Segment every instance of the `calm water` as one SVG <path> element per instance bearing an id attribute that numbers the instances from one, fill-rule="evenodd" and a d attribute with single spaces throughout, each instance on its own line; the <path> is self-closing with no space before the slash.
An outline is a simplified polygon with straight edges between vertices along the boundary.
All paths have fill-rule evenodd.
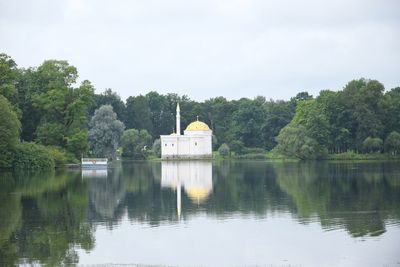
<path id="1" fill-rule="evenodd" d="M 0 173 L 0 265 L 24 264 L 73 265 L 99 264 L 106 263 L 181 266 L 400 266 L 400 162 L 336 163 L 272 163 L 247 161 L 241 162 L 208 162 L 195 161 L 175 163 L 118 162 L 108 171 L 68 171 L 40 174 Z"/>

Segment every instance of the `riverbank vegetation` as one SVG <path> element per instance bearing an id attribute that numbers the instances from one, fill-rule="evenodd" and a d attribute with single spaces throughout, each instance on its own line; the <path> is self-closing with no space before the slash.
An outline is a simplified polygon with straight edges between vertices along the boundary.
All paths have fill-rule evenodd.
<path id="1" fill-rule="evenodd" d="M 102 93 L 96 93 L 93 85 L 87 79 L 77 85 L 78 73 L 76 68 L 63 60 L 46 60 L 39 67 L 19 68 L 13 59 L 5 54 L 0 54 L 0 167 L 7 168 L 18 166 L 15 156 L 25 147 L 28 151 L 38 149 L 52 158 L 56 165 L 68 163 L 77 163 L 82 156 L 96 156 L 113 158 L 117 156 L 117 147 L 121 147 L 120 155 L 127 158 L 140 159 L 158 156 L 160 152 L 158 139 L 160 135 L 174 132 L 176 102 L 180 103 L 182 114 L 181 124 L 183 128 L 198 117 L 209 125 L 213 132 L 213 151 L 219 151 L 222 157 L 230 157 L 256 159 L 269 158 L 325 159 L 336 158 L 352 158 L 370 154 L 391 158 L 398 156 L 400 149 L 400 87 L 385 91 L 383 84 L 376 80 L 360 79 L 351 81 L 340 91 L 322 90 L 316 98 L 303 91 L 288 100 L 271 100 L 261 96 L 251 99 L 228 100 L 223 97 L 212 98 L 202 102 L 194 101 L 185 95 L 169 94 L 164 95 L 153 91 L 144 95 L 130 96 L 124 102 L 117 93 L 111 89 L 107 89 Z M 25 153 L 23 166 L 27 166 L 29 151 Z M 51 166 L 46 162 L 42 167 Z"/>

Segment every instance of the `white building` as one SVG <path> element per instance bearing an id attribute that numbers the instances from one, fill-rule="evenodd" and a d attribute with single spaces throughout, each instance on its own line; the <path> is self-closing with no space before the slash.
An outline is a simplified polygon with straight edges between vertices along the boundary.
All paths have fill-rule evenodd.
<path id="1" fill-rule="evenodd" d="M 176 110 L 176 133 L 169 135 L 160 135 L 161 143 L 161 155 L 162 159 L 180 159 L 185 158 L 189 159 L 198 158 L 212 158 L 212 132 L 207 124 L 198 120 L 193 122 L 189 124 L 185 130 L 183 135 L 181 135 L 180 124 L 180 108 L 178 102 Z"/>

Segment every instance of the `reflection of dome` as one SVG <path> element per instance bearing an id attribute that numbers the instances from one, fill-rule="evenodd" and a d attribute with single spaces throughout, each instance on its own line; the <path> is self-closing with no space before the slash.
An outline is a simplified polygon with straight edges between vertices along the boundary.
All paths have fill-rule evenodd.
<path id="1" fill-rule="evenodd" d="M 184 191 L 186 191 L 189 197 L 192 201 L 196 201 L 198 204 L 205 201 L 207 198 L 210 192 L 210 190 L 209 188 L 199 187 L 190 187 L 192 188 L 188 188 Z"/>
<path id="2" fill-rule="evenodd" d="M 195 121 L 191 123 L 187 126 L 186 130 L 189 131 L 198 131 L 198 130 L 202 131 L 206 130 L 210 130 L 210 129 L 206 123 L 199 121 Z"/>

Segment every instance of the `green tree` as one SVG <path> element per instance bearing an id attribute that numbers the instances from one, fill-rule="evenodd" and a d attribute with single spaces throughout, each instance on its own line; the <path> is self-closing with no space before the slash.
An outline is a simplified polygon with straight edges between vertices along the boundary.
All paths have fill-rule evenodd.
<path id="1" fill-rule="evenodd" d="M 391 132 L 395 131 L 400 132 L 400 87 L 397 87 L 385 93 L 385 94 L 379 103 L 383 113 L 382 120 L 384 127 L 384 131 L 382 136 L 388 136 Z"/>
<path id="2" fill-rule="evenodd" d="M 84 137 L 87 135 L 87 116 L 89 108 L 93 105 L 94 88 L 89 81 L 84 80 L 78 88 L 71 87 L 77 78 L 77 71 L 75 67 L 71 66 L 65 61 L 60 61 L 50 60 L 45 62 L 34 71 L 34 85 L 30 94 L 33 107 L 40 111 L 40 122 L 35 127 L 35 132 L 36 140 L 45 145 L 58 146 L 65 149 L 77 157 L 79 157 L 86 152 L 88 146 Z"/>
<path id="3" fill-rule="evenodd" d="M 117 147 L 125 127 L 123 123 L 117 119 L 117 115 L 113 111 L 112 105 L 105 105 L 96 110 L 89 124 L 90 128 L 88 138 L 91 152 L 94 156 L 101 157 L 114 158 L 116 154 Z"/>
<path id="4" fill-rule="evenodd" d="M 151 133 L 154 138 L 158 137 L 162 134 L 168 134 L 172 132 L 171 125 L 173 125 L 173 114 L 166 112 L 167 104 L 167 99 L 164 95 L 160 95 L 159 93 L 152 91 L 145 95 L 150 111 L 150 117 L 151 123 L 153 127 L 153 132 Z"/>
<path id="5" fill-rule="evenodd" d="M 161 141 L 159 138 L 157 139 L 153 142 L 152 149 L 154 153 L 157 157 L 161 157 Z"/>
<path id="6" fill-rule="evenodd" d="M 95 104 L 90 108 L 89 113 L 92 117 L 95 111 L 95 110 L 99 108 L 104 105 L 110 105 L 113 107 L 113 111 L 117 114 L 118 121 L 119 120 L 123 122 L 126 123 L 127 116 L 126 111 L 126 107 L 124 103 L 116 92 L 113 92 L 112 89 L 108 88 L 103 93 L 99 94 L 95 94 L 94 97 Z"/>
<path id="7" fill-rule="evenodd" d="M 18 76 L 18 72 L 17 65 L 13 59 L 4 53 L 0 53 L 0 95 L 2 95 L 9 100 L 18 115 L 20 115 L 20 111 L 18 108 L 18 96 L 16 86 Z"/>
<path id="8" fill-rule="evenodd" d="M 341 123 L 340 128 L 345 128 L 350 131 L 352 139 L 352 148 L 358 150 L 362 150 L 363 145 L 362 144 L 365 139 L 369 136 L 380 136 L 383 129 L 382 118 L 383 112 L 380 103 L 383 97 L 384 86 L 376 80 L 359 79 L 351 81 L 346 85 L 343 91 L 339 92 L 339 102 L 343 105 L 343 109 L 340 115 L 341 117 Z"/>
<path id="9" fill-rule="evenodd" d="M 310 100 L 305 100 L 298 103 L 295 115 L 291 122 L 281 130 L 277 138 L 278 145 L 276 149 L 285 155 L 302 159 L 318 159 L 326 157 L 327 152 L 327 148 L 326 146 L 329 142 L 330 126 L 323 109 L 322 110 L 321 105 L 317 100 L 314 99 Z"/>
<path id="10" fill-rule="evenodd" d="M 380 152 L 382 149 L 383 142 L 382 139 L 378 138 L 367 137 L 363 142 L 363 148 L 365 152 L 370 152 L 368 153 L 376 152 Z"/>
<path id="11" fill-rule="evenodd" d="M 218 151 L 221 156 L 226 157 L 230 155 L 230 150 L 229 146 L 225 143 L 224 143 L 219 147 Z"/>
<path id="12" fill-rule="evenodd" d="M 270 150 L 277 145 L 276 138 L 282 128 L 288 124 L 293 118 L 295 112 L 291 106 L 291 102 L 281 101 L 271 101 L 266 102 L 264 106 L 266 114 L 265 119 L 265 123 L 263 127 L 263 133 L 266 150 Z"/>
<path id="13" fill-rule="evenodd" d="M 282 129 L 279 134 L 277 138 L 278 145 L 277 145 L 276 149 L 284 155 L 291 157 L 295 157 L 301 159 L 320 159 L 326 157 L 327 151 L 325 147 L 321 145 L 314 139 L 309 135 L 307 130 L 305 126 L 299 125 L 295 125 L 289 124 Z"/>
<path id="14" fill-rule="evenodd" d="M 0 168 L 6 168 L 11 167 L 13 159 L 14 150 L 18 142 L 19 135 L 21 126 L 16 114 L 13 109 L 10 103 L 4 96 L 0 95 Z"/>
<path id="15" fill-rule="evenodd" d="M 234 133 L 232 128 L 233 122 L 233 114 L 237 109 L 233 102 L 229 101 L 223 97 L 218 97 L 216 98 L 212 98 L 204 102 L 204 105 L 208 106 L 207 111 L 208 109 L 208 116 L 210 119 L 210 126 L 213 131 L 213 133 L 217 138 L 218 141 L 217 144 L 227 143 L 234 140 Z"/>
<path id="16" fill-rule="evenodd" d="M 151 114 L 149 106 L 147 100 L 145 96 L 140 95 L 136 97 L 129 97 L 126 102 L 126 108 L 129 115 L 126 121 L 126 125 L 128 129 L 144 129 L 151 133 L 152 133 L 153 129 L 151 118 Z"/>
<path id="17" fill-rule="evenodd" d="M 392 155 L 396 155 L 399 153 L 400 149 L 400 133 L 394 131 L 390 133 L 385 140 L 384 147 L 385 147 L 385 151 L 391 153 Z"/>
<path id="18" fill-rule="evenodd" d="M 147 150 L 148 150 L 152 140 L 151 135 L 145 130 L 131 129 L 124 131 L 121 139 L 122 151 L 122 156 L 137 159 L 145 159 L 147 156 Z"/>
<path id="19" fill-rule="evenodd" d="M 247 99 L 241 99 L 238 104 L 238 108 L 233 115 L 233 121 L 232 125 L 234 134 L 236 140 L 240 140 L 246 147 L 264 147 L 264 141 L 262 131 L 265 115 L 265 111 L 263 107 L 263 102 L 255 100 L 254 101 Z"/>

